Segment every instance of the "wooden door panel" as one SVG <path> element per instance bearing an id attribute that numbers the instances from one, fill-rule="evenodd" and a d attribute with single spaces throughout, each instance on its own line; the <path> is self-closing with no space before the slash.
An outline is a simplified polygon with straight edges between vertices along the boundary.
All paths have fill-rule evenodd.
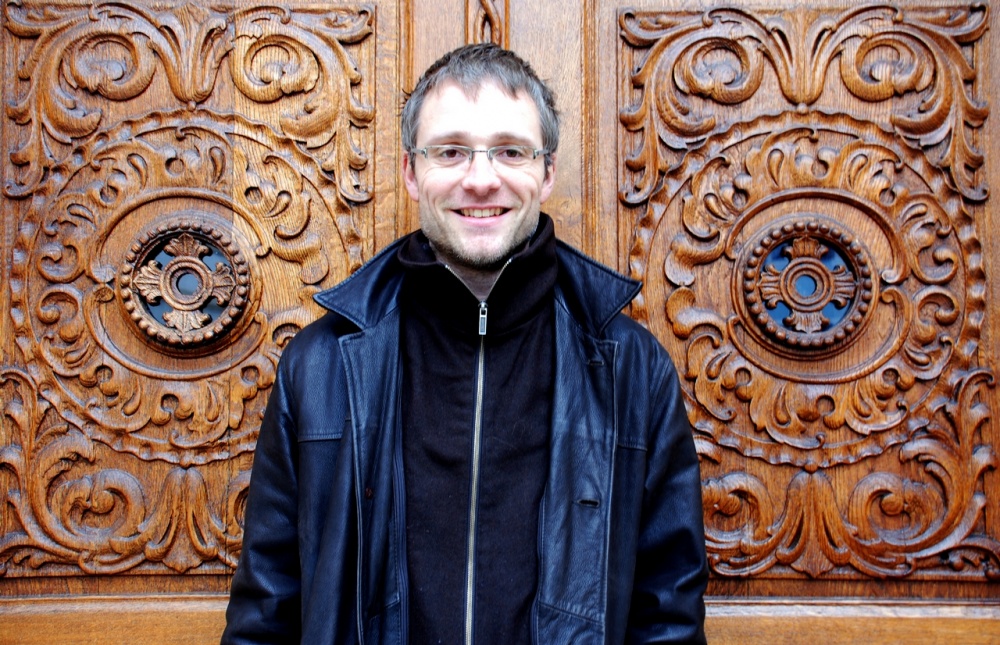
<path id="1" fill-rule="evenodd" d="M 989 431 L 995 377 L 981 341 L 987 316 L 984 250 L 993 242 L 986 223 L 985 126 L 988 118 L 984 42 L 989 16 L 987 7 L 814 7 L 776 3 L 693 10 L 651 2 L 649 8 L 619 10 L 620 228 L 631 273 L 646 284 L 631 313 L 657 333 L 679 365 L 702 460 L 707 541 L 715 591 L 769 595 L 793 582 L 796 595 L 866 593 L 872 581 L 962 581 L 976 584 L 949 588 L 945 595 L 992 596 L 1000 546 L 985 509 L 996 455 Z M 945 587 L 892 587 L 891 595 L 935 595 Z"/>
<path id="2" fill-rule="evenodd" d="M 310 296 L 340 281 L 374 253 L 378 229 L 395 236 L 395 207 L 383 196 L 385 223 L 376 223 L 374 185 L 397 172 L 396 127 L 374 128 L 375 104 L 397 101 L 399 84 L 392 50 L 398 43 L 393 3 L 301 3 L 214 6 L 7 2 L 4 7 L 5 166 L 4 207 L 7 273 L 4 315 L 2 475 L 7 500 L 0 521 L 0 583 L 8 594 L 64 588 L 60 578 L 103 576 L 102 591 L 136 589 L 129 576 L 149 576 L 146 589 L 225 590 L 239 554 L 243 505 L 256 434 L 282 346 L 299 329 L 322 313 Z"/>

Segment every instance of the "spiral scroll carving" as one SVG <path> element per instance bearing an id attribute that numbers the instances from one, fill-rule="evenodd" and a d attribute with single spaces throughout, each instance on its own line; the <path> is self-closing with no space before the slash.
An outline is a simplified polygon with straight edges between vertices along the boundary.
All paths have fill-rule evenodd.
<path id="1" fill-rule="evenodd" d="M 115 2 L 42 4 L 7 1 L 3 9 L 6 29 L 19 38 L 34 39 L 34 45 L 18 61 L 17 77 L 26 83 L 6 106 L 8 116 L 27 129 L 27 138 L 9 158 L 19 170 L 5 186 L 6 195 L 23 198 L 39 188 L 49 170 L 72 154 L 73 141 L 90 136 L 109 124 L 110 103 L 124 103 L 138 97 L 158 99 L 160 111 L 182 107 L 214 110 L 220 83 L 232 86 L 247 106 L 282 102 L 275 127 L 335 178 L 343 199 L 364 203 L 371 198 L 369 159 L 371 136 L 367 129 L 373 118 L 371 79 L 363 76 L 351 50 L 371 35 L 374 9 L 370 6 L 310 5 L 292 8 L 265 5 L 227 11 L 194 2 L 160 10 Z M 232 104 L 218 106 L 218 112 L 232 109 Z"/>
<path id="2" fill-rule="evenodd" d="M 846 109 L 870 119 L 872 104 L 886 104 L 888 119 L 884 124 L 944 171 L 949 182 L 967 198 L 982 201 L 987 195 L 983 177 L 977 172 L 984 159 L 976 139 L 989 112 L 986 104 L 971 93 L 970 84 L 977 78 L 970 47 L 981 39 L 987 27 L 987 5 L 906 10 L 892 5 L 867 5 L 840 12 L 803 6 L 756 12 L 729 7 L 699 12 L 669 13 L 624 11 L 618 16 L 623 40 L 640 55 L 624 72 L 634 88 L 642 88 L 642 99 L 622 110 L 622 123 L 635 134 L 621 198 L 631 204 L 643 203 L 656 190 L 658 178 L 687 150 L 740 119 L 739 106 L 765 92 L 783 102 L 779 110 Z M 858 105 L 824 105 L 824 90 L 828 90 L 832 71 L 839 74 L 839 83 Z"/>
<path id="3" fill-rule="evenodd" d="M 60 420 L 28 373 L 12 368 L 2 368 L 0 374 L 0 473 L 8 475 L 11 484 L 0 493 L 11 528 L 0 538 L 0 576 L 21 576 L 43 571 L 50 575 L 82 573 L 107 575 L 128 571 L 149 572 L 163 568 L 182 573 L 191 570 L 223 572 L 233 568 L 238 560 L 244 503 L 249 482 L 249 462 L 241 464 L 241 472 L 233 477 L 225 464 L 208 468 L 186 468 L 168 464 L 144 462 L 141 476 L 124 467 L 101 467 L 109 450 L 77 428 Z M 211 503 L 206 477 L 218 478 L 221 473 L 229 483 L 222 487 L 221 504 Z"/>

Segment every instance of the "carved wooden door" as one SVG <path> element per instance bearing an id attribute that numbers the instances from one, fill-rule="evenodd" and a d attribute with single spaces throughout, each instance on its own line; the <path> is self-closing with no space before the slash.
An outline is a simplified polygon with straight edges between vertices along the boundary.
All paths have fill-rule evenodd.
<path id="1" fill-rule="evenodd" d="M 322 313 L 310 296 L 344 278 L 395 234 L 397 131 L 392 118 L 375 125 L 376 104 L 393 114 L 399 102 L 397 3 L 29 2 L 4 2 L 3 257 L 0 483 L 5 493 L 0 514 L 0 584 L 4 598 L 73 595 L 80 608 L 50 642 L 65 642 L 91 625 L 97 638 L 133 609 L 162 623 L 147 642 L 189 638 L 189 616 L 178 610 L 157 618 L 162 596 L 136 606 L 142 594 L 161 594 L 183 605 L 196 593 L 208 604 L 194 611 L 217 637 L 219 611 L 240 551 L 242 512 L 256 435 L 282 346 L 297 330 Z M 7 611 L 59 610 L 43 603 L 14 601 Z"/>
<path id="2" fill-rule="evenodd" d="M 988 5 L 926 2 L 857 5 L 850 2 L 620 2 L 539 3 L 511 0 L 236 3 L 5 0 L 3 7 L 2 234 L 0 241 L 0 642 L 98 642 L 124 628 L 122 642 L 210 642 L 217 637 L 231 573 L 239 554 L 242 510 L 257 429 L 283 343 L 320 312 L 310 296 L 338 282 L 416 221 L 399 183 L 398 108 L 417 74 L 440 54 L 463 42 L 494 40 L 521 52 L 556 90 L 564 119 L 556 192 L 547 205 L 561 237 L 646 284 L 630 313 L 658 335 L 679 367 L 702 461 L 707 544 L 711 567 L 708 629 L 715 642 L 797 641 L 820 628 L 832 642 L 956 637 L 968 643 L 999 638 L 996 582 L 1000 563 L 997 475 L 997 236 L 988 189 L 997 184 L 991 97 L 997 76 L 989 45 L 994 16 Z"/>

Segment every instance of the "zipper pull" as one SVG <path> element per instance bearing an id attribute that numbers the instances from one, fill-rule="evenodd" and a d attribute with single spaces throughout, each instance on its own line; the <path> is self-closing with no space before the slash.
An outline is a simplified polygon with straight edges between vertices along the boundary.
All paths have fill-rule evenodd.
<path id="1" fill-rule="evenodd" d="M 486 301 L 481 301 L 479 307 L 479 336 L 486 336 L 487 322 L 487 305 Z"/>

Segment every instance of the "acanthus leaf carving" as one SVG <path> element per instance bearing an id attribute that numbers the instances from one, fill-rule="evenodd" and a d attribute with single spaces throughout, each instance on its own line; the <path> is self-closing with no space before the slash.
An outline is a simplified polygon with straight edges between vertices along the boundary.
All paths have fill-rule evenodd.
<path id="1" fill-rule="evenodd" d="M 370 6 L 354 8 L 330 7 L 324 11 L 322 25 L 313 34 L 286 19 L 287 10 L 275 7 L 261 7 L 237 12 L 234 18 L 236 31 L 230 65 L 234 85 L 245 95 L 258 102 L 269 102 L 293 95 L 302 95 L 295 112 L 286 112 L 280 119 L 282 131 L 291 138 L 302 143 L 305 152 L 320 155 L 320 167 L 336 176 L 342 197 L 355 202 L 366 202 L 371 198 L 370 187 L 362 182 L 359 172 L 368 165 L 368 154 L 355 141 L 353 131 L 363 129 L 374 120 L 374 108 L 356 97 L 352 89 L 365 81 L 364 77 L 344 45 L 361 42 L 372 33 L 373 11 Z M 279 50 L 284 64 L 261 53 L 269 50 Z"/>
<path id="2" fill-rule="evenodd" d="M 71 147 L 96 134 L 105 121 L 106 101 L 125 102 L 145 94 L 161 75 L 170 91 L 156 95 L 161 111 L 182 106 L 192 110 L 207 103 L 216 92 L 220 71 L 225 68 L 237 90 L 253 102 L 287 102 L 275 126 L 336 179 L 342 199 L 359 204 L 371 200 L 368 164 L 372 137 L 367 131 L 375 115 L 369 99 L 372 73 L 361 69 L 347 47 L 364 42 L 372 34 L 373 10 L 369 5 L 285 8 L 267 5 L 230 11 L 189 3 L 162 10 L 105 2 L 38 7 L 33 1 L 4 3 L 5 28 L 18 38 L 35 40 L 18 64 L 18 77 L 28 88 L 5 105 L 8 117 L 28 130 L 22 145 L 9 156 L 19 170 L 4 188 L 9 197 L 25 197 L 39 189 L 48 172 L 71 155 Z"/>
<path id="3" fill-rule="evenodd" d="M 771 510 L 776 500 L 760 480 L 746 473 L 733 473 L 707 480 L 703 490 L 710 561 L 714 570 L 723 575 L 760 575 L 782 564 L 816 579 L 845 566 L 877 578 L 902 578 L 922 569 L 940 568 L 943 563 L 958 575 L 1000 579 L 1000 542 L 978 532 L 986 502 L 980 485 L 985 471 L 998 468 L 997 456 L 993 448 L 976 440 L 991 414 L 982 397 L 982 388 L 994 386 L 992 374 L 982 369 L 963 374 L 955 387 L 955 400 L 942 404 L 939 415 L 898 449 L 900 461 L 924 463 L 923 476 L 914 470 L 909 477 L 881 471 L 860 478 L 846 500 L 839 499 L 826 473 L 798 473 L 788 485 L 783 511 L 777 516 Z M 733 524 L 739 516 L 747 519 L 741 524 Z"/>
<path id="4" fill-rule="evenodd" d="M 29 374 L 11 367 L 0 370 L 2 432 L 0 436 L 0 470 L 13 476 L 1 499 L 11 510 L 17 526 L 0 537 L 0 575 L 32 575 L 73 571 L 103 575 L 165 567 L 178 573 L 219 563 L 226 570 L 235 567 L 242 530 L 242 514 L 250 470 L 243 470 L 233 479 L 219 509 L 208 496 L 205 479 L 199 468 L 169 467 L 163 475 L 147 467 L 141 479 L 123 469 L 99 467 L 99 445 L 75 427 L 61 422 Z"/>
<path id="5" fill-rule="evenodd" d="M 984 4 L 961 8 L 921 9 L 871 5 L 837 12 L 811 7 L 758 11 L 722 7 L 703 11 L 669 13 L 624 11 L 618 16 L 622 39 L 636 54 L 634 67 L 628 70 L 633 88 L 640 90 L 639 99 L 620 113 L 625 130 L 636 133 L 634 147 L 626 160 L 627 175 L 619 198 L 632 205 L 645 203 L 668 171 L 686 151 L 701 145 L 710 133 L 727 127 L 725 106 L 736 106 L 753 98 L 771 77 L 785 103 L 777 107 L 803 113 L 819 105 L 831 69 L 838 70 L 844 89 L 859 100 L 868 103 L 896 101 L 887 125 L 946 172 L 951 184 L 968 199 L 981 201 L 988 195 L 979 171 L 984 159 L 975 139 L 989 113 L 987 104 L 974 96 L 970 89 L 978 74 L 964 49 L 977 45 L 987 28 L 988 9 Z"/>

